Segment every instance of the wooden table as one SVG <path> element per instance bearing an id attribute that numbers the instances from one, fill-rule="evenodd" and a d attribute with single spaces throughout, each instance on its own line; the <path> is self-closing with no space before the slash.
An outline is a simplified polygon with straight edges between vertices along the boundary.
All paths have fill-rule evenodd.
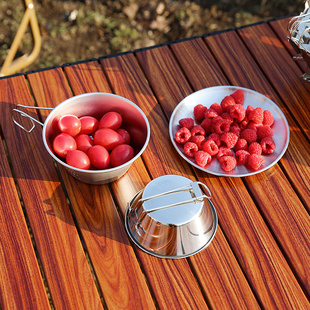
<path id="1" fill-rule="evenodd" d="M 155 309 L 310 309 L 310 151 L 310 84 L 302 81 L 300 77 L 305 70 L 305 63 L 296 63 L 292 57 L 294 51 L 287 41 L 288 18 L 271 22 L 141 50 L 0 79 L 1 126 L 0 199 L 0 221 L 1 239 L 0 262 L 0 309 Z M 290 127 L 290 142 L 286 153 L 276 165 L 264 172 L 242 178 L 217 177 L 192 168 L 176 152 L 170 141 L 168 127 L 170 117 L 176 105 L 186 96 L 200 89 L 217 85 L 234 85 L 249 88 L 268 96 L 283 110 Z M 87 185 L 76 180 L 61 167 L 55 167 L 42 142 L 42 129 L 38 125 L 30 135 L 12 123 L 11 111 L 18 104 L 53 107 L 74 95 L 98 91 L 118 94 L 136 103 L 147 115 L 151 128 L 151 137 L 147 149 L 122 178 L 108 185 Z M 219 225 L 215 237 L 209 246 L 199 253 L 188 258 L 174 260 L 157 258 L 142 251 L 131 243 L 124 228 L 124 215 L 128 201 L 153 179 L 166 174 L 175 174 L 202 181 L 210 188 L 219 219 Z M 38 117 L 35 112 L 30 111 L 31 116 Z M 41 112 L 42 119 L 49 114 Z"/>

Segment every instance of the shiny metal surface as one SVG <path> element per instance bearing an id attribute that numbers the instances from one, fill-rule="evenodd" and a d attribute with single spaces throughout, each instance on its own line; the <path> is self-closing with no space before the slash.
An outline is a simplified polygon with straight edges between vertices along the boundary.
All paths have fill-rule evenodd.
<path id="1" fill-rule="evenodd" d="M 129 203 L 125 215 L 125 225 L 127 232 L 137 246 L 138 246 L 146 252 L 155 256 L 165 258 L 184 258 L 199 252 L 203 249 L 210 243 L 214 236 L 217 228 L 218 222 L 216 211 L 210 199 L 211 197 L 206 186 L 202 183 L 198 182 L 193 182 L 185 177 L 174 175 L 166 175 L 155 179 L 148 184 L 145 189 L 137 193 Z M 206 188 L 208 193 L 207 195 L 201 188 Z"/>
<path id="2" fill-rule="evenodd" d="M 73 97 L 61 103 L 51 111 L 44 124 L 42 133 L 44 145 L 49 153 L 56 162 L 65 167 L 72 176 L 83 182 L 91 184 L 104 184 L 114 181 L 119 178 L 127 172 L 131 165 L 143 152 L 147 146 L 150 135 L 150 128 L 148 120 L 142 110 L 136 105 L 127 99 L 114 94 L 104 93 L 88 93 Z M 133 159 L 118 167 L 102 170 L 85 170 L 71 167 L 55 155 L 52 148 L 52 142 L 57 132 L 55 125 L 57 121 L 62 115 L 69 114 L 73 114 L 79 117 L 85 115 L 93 116 L 99 119 L 104 113 L 112 110 L 123 114 L 123 122 L 122 127 L 128 131 L 133 138 L 132 146 L 140 150 Z"/>

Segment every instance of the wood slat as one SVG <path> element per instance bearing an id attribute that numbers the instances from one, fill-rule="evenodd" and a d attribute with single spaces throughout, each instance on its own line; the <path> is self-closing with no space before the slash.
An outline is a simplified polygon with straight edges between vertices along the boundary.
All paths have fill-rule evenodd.
<path id="1" fill-rule="evenodd" d="M 151 131 L 151 136 L 149 144 L 143 155 L 143 159 L 152 178 L 170 173 L 179 174 L 180 167 L 185 166 L 184 171 L 187 176 L 190 177 L 191 170 L 178 159 L 178 157 L 173 157 L 175 161 L 170 161 L 175 151 L 171 146 L 167 144 L 168 138 L 168 132 L 162 128 L 167 128 L 167 122 L 149 87 L 149 85 L 132 53 L 118 57 L 111 57 L 100 61 L 109 80 L 111 86 L 116 94 L 123 96 L 137 104 L 145 113 L 150 123 Z M 156 299 L 160 308 L 169 308 L 178 309 L 182 308 L 195 309 L 207 308 L 206 304 L 195 278 L 192 273 L 190 267 L 185 259 L 179 260 L 159 259 L 153 256 L 147 254 L 137 249 L 140 260 Z M 116 184 L 121 182 L 126 191 L 113 191 L 120 204 L 124 206 L 126 202 L 122 196 L 127 190 L 126 182 L 130 183 L 129 176 L 135 181 L 137 188 L 141 187 L 140 172 L 138 171 L 133 177 L 134 170 L 130 169 L 130 171 L 120 180 Z M 144 180 L 143 188 L 151 179 Z M 133 193 L 130 192 L 131 199 Z"/>
<path id="2" fill-rule="evenodd" d="M 3 134 L 5 139 L 15 175 L 19 186 L 34 238 L 37 250 L 48 285 L 53 304 L 57 308 L 86 308 L 101 309 L 102 305 L 79 237 L 64 194 L 53 163 L 44 147 L 42 139 L 42 129 L 38 127 L 29 134 L 13 124 L 11 116 L 12 108 L 17 104 L 34 105 L 24 76 L 0 80 L 0 100 L 3 104 L 0 117 Z M 35 112 L 28 111 L 35 118 Z M 49 84 L 42 84 L 42 89 Z"/>
<path id="3" fill-rule="evenodd" d="M 255 59 L 259 64 L 267 77 L 270 83 L 277 91 L 280 97 L 292 115 L 296 120 L 300 127 L 306 133 L 308 140 L 310 137 L 310 124 L 309 115 L 310 111 L 309 102 L 310 83 L 306 83 L 301 80 L 302 71 L 300 69 L 295 63 L 283 45 L 278 39 L 276 35 L 267 24 L 263 24 L 241 29 L 238 32 L 251 52 Z"/>
<path id="4" fill-rule="evenodd" d="M 133 309 L 154 308 L 154 303 L 134 253 L 128 241 L 122 220 L 120 218 L 109 189 L 109 185 L 91 186 L 78 181 L 71 176 L 64 168 L 60 167 L 61 174 L 75 215 L 76 221 L 83 237 L 91 261 L 106 305 L 110 309 Z M 28 77 L 35 98 L 45 106 L 54 107 L 59 103 L 66 99 L 69 86 L 62 71 L 55 75 L 55 71 L 51 70 L 33 74 Z M 89 91 L 109 91 L 108 85 L 104 79 L 103 73 L 98 62 L 95 62 L 64 68 L 74 92 L 81 93 Z M 56 85 L 62 85 L 57 88 L 52 85 L 46 89 L 42 89 L 39 85 L 46 85 L 46 81 L 54 81 Z M 86 81 L 94 81 L 94 84 L 86 83 Z"/>
<path id="5" fill-rule="evenodd" d="M 266 177 L 264 173 L 246 178 L 245 181 L 258 203 L 274 234 L 284 250 L 290 262 L 308 294 L 310 293 L 310 270 L 307 266 L 310 259 L 310 251 L 308 234 L 310 230 L 310 219 L 305 207 L 310 211 L 310 194 L 309 190 L 310 186 L 310 167 L 306 164 L 310 162 L 309 143 L 292 118 L 272 88 L 263 74 L 259 69 L 247 50 L 241 47 L 242 43 L 240 39 L 235 32 L 227 32 L 219 35 L 205 38 L 214 55 L 217 55 L 217 60 L 223 69 L 230 82 L 234 85 L 241 85 L 265 94 L 275 102 L 276 102 L 286 115 L 290 128 L 290 142 L 285 155 L 281 160 L 281 165 L 285 170 L 285 176 L 280 169 L 276 169 Z M 232 45 L 236 47 L 226 58 L 223 51 L 227 50 Z M 303 205 L 295 193 L 296 184 L 298 184 L 298 193 L 305 205 Z M 264 199 L 270 202 L 268 204 L 264 203 Z M 268 187 L 268 192 L 263 189 Z M 289 177 L 290 183 L 285 177 Z"/>
<path id="6" fill-rule="evenodd" d="M 31 240 L 18 195 L 6 156 L 2 142 L 0 145 L 0 156 L 1 160 L 0 165 L 0 227 L 1 232 L 0 271 L 0 305 L 1 309 L 25 309 L 29 307 L 33 309 L 43 307 L 47 310 L 49 303 Z M 1 100 L 0 105 L 2 106 L 7 103 Z"/>
<path id="7" fill-rule="evenodd" d="M 293 304 L 298 307 L 308 306 L 307 300 L 292 273 L 281 252 L 255 206 L 249 194 L 246 190 L 241 180 L 234 178 L 216 178 L 208 176 L 199 171 L 197 173 L 202 181 L 208 185 L 214 197 L 219 215 L 219 219 L 223 229 L 243 269 L 262 304 L 268 308 L 289 305 Z M 165 63 L 169 52 L 167 47 L 163 47 L 141 52 L 137 55 L 141 62 L 142 68 L 153 68 L 146 73 L 151 85 L 158 97 L 165 97 L 165 93 L 170 91 L 170 81 L 177 77 L 174 75 L 169 76 L 169 72 L 162 72 L 166 81 L 166 87 L 156 87 L 156 81 L 160 76 L 159 72 L 163 66 L 161 63 Z M 204 61 L 205 58 L 211 59 L 209 55 L 202 58 L 196 57 L 196 62 L 191 64 L 191 69 L 196 73 L 198 68 L 205 68 L 204 75 L 197 78 L 205 82 L 205 87 L 213 84 L 217 77 L 212 75 L 212 72 Z M 173 49 L 175 53 L 178 46 L 181 50 L 179 54 L 183 56 L 177 60 L 181 63 L 187 61 L 188 57 L 196 52 L 194 47 L 188 52 L 179 47 L 187 42 L 179 44 Z M 247 231 L 247 236 L 242 235 L 244 231 Z M 269 276 L 266 284 L 266 277 L 267 272 Z M 192 84 L 196 82 L 189 79 Z M 180 95 L 179 102 L 183 99 Z M 278 264 L 276 269 L 274 263 Z M 177 92 L 176 88 L 172 91 Z M 148 62 L 145 66 L 144 62 Z"/>

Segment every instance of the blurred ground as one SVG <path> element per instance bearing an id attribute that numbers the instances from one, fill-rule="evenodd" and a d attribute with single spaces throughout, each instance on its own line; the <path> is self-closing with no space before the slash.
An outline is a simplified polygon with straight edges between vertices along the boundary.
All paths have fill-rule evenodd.
<path id="1" fill-rule="evenodd" d="M 23 71 L 33 70 L 93 58 L 104 56 L 115 53 L 142 48 L 217 31 L 233 28 L 265 20 L 298 14 L 304 10 L 304 0 L 198 0 L 194 1 L 168 0 L 157 1 L 153 0 L 109 0 L 105 1 L 93 0 L 33 0 L 39 23 L 42 37 L 42 46 L 40 54 L 36 61 Z M 0 5 L 0 67 L 4 60 L 18 28 L 24 12 L 24 0 L 1 0 Z M 32 52 L 32 35 L 27 30 L 17 55 Z"/>

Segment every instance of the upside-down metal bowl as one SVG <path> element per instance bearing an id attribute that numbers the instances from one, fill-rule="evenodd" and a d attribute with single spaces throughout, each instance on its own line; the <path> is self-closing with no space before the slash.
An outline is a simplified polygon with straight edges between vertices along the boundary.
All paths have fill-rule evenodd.
<path id="1" fill-rule="evenodd" d="M 210 199 L 211 194 L 208 188 L 202 182 L 193 182 L 189 179 L 185 177 L 176 175 L 167 175 L 156 178 L 152 181 L 142 190 L 136 194 L 128 204 L 125 216 L 125 226 L 128 234 L 136 245 L 149 254 L 162 258 L 182 258 L 190 256 L 199 252 L 210 244 L 216 232 L 218 220 L 215 208 Z"/>
<path id="2" fill-rule="evenodd" d="M 124 175 L 130 167 L 133 162 L 141 155 L 147 146 L 150 135 L 150 127 L 147 118 L 141 109 L 137 105 L 125 98 L 117 95 L 106 93 L 85 93 L 87 94 L 78 95 L 68 99 L 56 106 L 50 113 L 44 123 L 42 135 L 44 144 L 48 152 L 56 162 L 65 167 L 72 176 L 83 182 L 91 184 L 104 184 L 114 181 Z M 120 113 L 123 118 L 122 128 L 126 129 L 129 133 L 131 137 L 131 144 L 137 152 L 133 158 L 124 164 L 113 168 L 101 170 L 86 170 L 75 168 L 67 164 L 54 153 L 52 146 L 54 137 L 59 133 L 57 125 L 57 121 L 62 115 L 71 114 L 75 115 L 79 117 L 87 115 L 99 118 L 109 111 L 114 111 Z"/>

